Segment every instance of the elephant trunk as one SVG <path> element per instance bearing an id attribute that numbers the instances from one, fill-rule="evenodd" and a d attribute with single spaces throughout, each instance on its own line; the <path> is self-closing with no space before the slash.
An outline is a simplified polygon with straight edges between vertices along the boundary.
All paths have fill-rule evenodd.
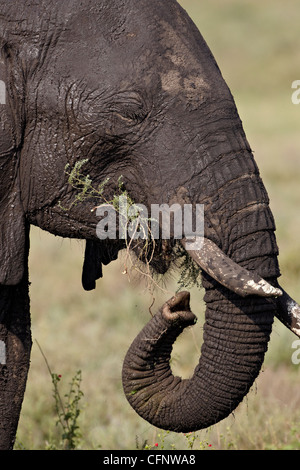
<path id="1" fill-rule="evenodd" d="M 185 380 L 173 376 L 170 365 L 170 360 L 173 343 L 184 328 L 195 323 L 196 318 L 189 308 L 189 293 L 181 292 L 168 301 L 149 322 L 132 343 L 125 358 L 123 366 L 123 384 L 126 397 L 137 413 L 152 424 L 160 428 L 178 432 L 188 432 L 206 428 L 227 417 L 236 407 L 247 393 L 258 374 L 262 364 L 272 326 L 274 305 L 272 300 L 264 298 L 259 299 L 259 305 L 250 297 L 241 301 L 234 294 L 231 300 L 223 296 L 220 302 L 220 293 L 214 289 L 206 292 L 206 321 L 204 327 L 204 341 L 199 362 L 191 379 Z"/>
<path id="2" fill-rule="evenodd" d="M 125 358 L 123 368 L 123 386 L 127 399 L 138 414 L 157 427 L 178 432 L 191 432 L 208 427 L 227 417 L 245 397 L 260 371 L 270 336 L 275 314 L 296 334 L 300 335 L 300 307 L 280 287 L 276 279 L 280 276 L 277 256 L 278 252 L 275 236 L 275 224 L 269 205 L 269 200 L 239 120 L 234 110 L 235 125 L 232 126 L 232 109 L 228 108 L 221 112 L 222 119 L 216 119 L 216 112 L 206 116 L 206 122 L 211 119 L 205 133 L 200 132 L 193 140 L 192 154 L 196 147 L 202 150 L 201 158 L 186 158 L 181 173 L 194 174 L 189 186 L 189 195 L 192 203 L 205 203 L 204 240 L 201 248 L 194 251 L 186 250 L 202 270 L 202 284 L 205 289 L 206 311 L 201 355 L 192 377 L 186 380 L 173 376 L 170 365 L 172 345 L 184 328 L 195 323 L 195 317 L 189 309 L 189 293 L 183 292 L 176 295 L 166 303 L 144 328 L 132 343 Z M 182 243 L 186 248 L 186 239 Z"/>
<path id="3" fill-rule="evenodd" d="M 185 381 L 173 376 L 170 366 L 170 357 L 174 341 L 185 327 L 194 323 L 195 318 L 190 311 L 187 293 L 181 293 L 166 303 L 158 313 L 144 328 L 131 345 L 124 362 L 123 371 L 123 384 L 126 397 L 137 413 L 157 427 L 178 432 L 194 431 L 208 427 L 227 417 L 237 406 L 248 392 L 261 368 L 271 332 L 274 316 L 278 309 L 278 298 L 283 293 L 276 283 L 279 273 L 274 221 L 268 205 L 268 198 L 240 124 L 238 121 L 234 129 L 227 124 L 216 132 L 210 132 L 200 146 L 206 157 L 200 160 L 193 159 L 193 170 L 196 175 L 190 186 L 191 201 L 205 202 L 205 237 L 203 246 L 199 251 L 189 253 L 202 269 L 202 284 L 206 291 L 204 299 L 206 307 L 203 341 L 200 359 L 191 378 Z M 215 179 L 211 178 L 212 165 L 222 160 L 222 171 L 215 171 Z M 204 159 L 206 163 L 205 168 L 200 168 Z"/>

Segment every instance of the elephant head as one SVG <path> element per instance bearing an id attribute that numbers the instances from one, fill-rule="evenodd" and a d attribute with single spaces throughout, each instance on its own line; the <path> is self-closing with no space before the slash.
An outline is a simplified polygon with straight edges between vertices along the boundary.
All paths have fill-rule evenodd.
<path id="1" fill-rule="evenodd" d="M 96 230 L 99 220 L 94 209 L 99 200 L 88 198 L 75 205 L 76 189 L 68 183 L 65 169 L 85 160 L 85 175 L 97 188 L 106 180 L 105 193 L 108 201 L 114 195 L 120 176 L 131 199 L 149 208 L 154 204 L 204 205 L 204 235 L 201 248 L 186 251 L 202 270 L 202 280 L 205 290 L 206 318 L 201 358 L 192 378 L 186 381 L 173 377 L 168 365 L 172 344 L 184 327 L 194 323 L 195 317 L 190 311 L 187 292 L 180 293 L 168 301 L 134 341 L 125 359 L 123 370 L 124 389 L 128 400 L 139 414 L 159 427 L 179 431 L 196 430 L 218 422 L 229 414 L 245 396 L 260 371 L 275 315 L 299 336 L 300 328 L 300 308 L 280 287 L 277 280 L 280 275 L 274 222 L 267 194 L 245 135 L 233 98 L 207 45 L 194 24 L 175 0 L 83 0 L 27 2 L 21 12 L 18 1 L 1 2 L 0 39 L 1 51 L 0 78 L 5 85 L 6 101 L 1 104 L 1 257 L 0 276 L 2 301 L 6 331 L 12 331 L 11 318 L 19 323 L 26 296 L 29 224 L 33 224 L 56 235 L 87 240 L 82 280 L 85 289 L 94 289 L 96 280 L 102 276 L 102 265 L 114 260 L 125 245 L 122 238 L 99 240 Z M 173 235 L 169 240 L 157 240 L 154 256 L 148 261 L 159 272 L 164 273 L 176 256 L 177 241 Z M 30 349 L 29 320 L 23 326 L 27 340 L 20 341 L 26 350 Z M 183 237 L 180 244 L 187 250 L 188 239 Z M 17 374 L 9 372 L 10 380 L 16 381 Z M 140 246 L 134 242 L 131 247 L 138 252 Z"/>

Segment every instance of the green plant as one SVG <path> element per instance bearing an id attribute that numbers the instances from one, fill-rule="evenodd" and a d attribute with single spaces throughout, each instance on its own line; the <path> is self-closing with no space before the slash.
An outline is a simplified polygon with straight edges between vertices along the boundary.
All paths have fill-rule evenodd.
<path id="1" fill-rule="evenodd" d="M 183 439 L 183 443 L 175 443 L 174 440 L 178 441 L 178 436 L 174 433 L 169 431 L 159 430 L 157 434 L 155 432 L 155 436 L 153 440 L 154 444 L 150 445 L 145 439 L 141 447 L 138 442 L 138 438 L 136 435 L 136 445 L 137 449 L 142 450 L 178 450 L 178 448 L 181 450 L 187 449 L 188 450 L 207 450 L 212 449 L 212 444 L 206 440 L 202 440 L 199 435 L 193 432 L 182 434 Z"/>
<path id="2" fill-rule="evenodd" d="M 56 425 L 61 427 L 61 445 L 64 450 L 73 450 L 77 448 L 82 437 L 78 421 L 81 411 L 79 403 L 84 394 L 81 389 L 81 384 L 82 378 L 80 369 L 77 371 L 70 383 L 69 391 L 65 393 L 63 398 L 61 394 L 59 385 L 62 378 L 60 374 L 53 373 L 45 356 L 39 344 L 37 343 L 43 357 L 52 380 L 53 390 L 53 395 L 55 403 L 55 411 L 57 418 Z M 57 448 L 55 444 L 52 442 L 46 446 L 48 450 L 53 450 Z"/>
<path id="3" fill-rule="evenodd" d="M 73 206 L 83 202 L 88 199 L 93 198 L 97 198 L 103 200 L 104 196 L 103 195 L 104 189 L 110 179 L 108 177 L 95 188 L 89 175 L 84 175 L 81 171 L 82 167 L 88 162 L 88 159 L 84 159 L 75 163 L 72 169 L 69 163 L 65 167 L 65 172 L 68 177 L 68 182 L 77 192 L 75 195 L 74 199 L 68 207 L 63 207 L 59 200 L 59 207 L 64 211 L 69 211 Z"/>
<path id="4" fill-rule="evenodd" d="M 79 406 L 79 402 L 83 395 L 83 393 L 80 387 L 82 378 L 81 375 L 80 369 L 71 380 L 69 391 L 64 395 L 65 399 L 63 402 L 58 385 L 61 379 L 61 375 L 59 375 L 52 373 L 53 394 L 55 401 L 55 409 L 58 417 L 57 424 L 61 425 L 62 433 L 62 441 L 63 439 L 65 449 L 74 450 L 78 445 L 81 436 L 81 432 L 78 423 L 78 419 L 81 411 Z"/>
<path id="5" fill-rule="evenodd" d="M 157 441 L 153 444 L 151 445 L 147 443 L 147 441 L 144 442 L 142 449 L 145 450 L 152 450 L 156 449 L 165 450 L 167 445 L 167 447 L 172 448 L 170 449 L 175 450 L 175 445 L 171 443 L 172 444 L 167 443 L 166 440 L 172 433 L 169 431 L 160 430 L 158 434 L 157 435 Z"/>
<path id="6" fill-rule="evenodd" d="M 198 450 L 204 450 L 212 448 L 212 443 L 211 445 L 208 441 L 204 441 L 200 439 L 198 435 L 195 432 L 185 433 L 184 435 L 186 439 L 187 443 L 187 448 L 188 450 L 192 450 L 198 448 Z"/>
<path id="7" fill-rule="evenodd" d="M 91 213 L 100 208 L 108 205 L 113 207 L 119 219 L 119 229 L 125 241 L 127 249 L 127 253 L 124 273 L 128 275 L 128 270 L 127 261 L 132 258 L 129 255 L 129 251 L 132 246 L 133 240 L 135 240 L 135 245 L 139 253 L 138 259 L 147 260 L 146 265 L 150 264 L 155 248 L 155 241 L 151 234 L 150 224 L 151 219 L 143 216 L 137 205 L 132 199 L 125 187 L 122 174 L 118 179 L 114 192 L 110 199 L 104 195 L 105 188 L 111 179 L 107 178 L 96 187 L 93 185 L 92 180 L 88 174 L 86 175 L 82 172 L 82 168 L 88 161 L 88 159 L 84 159 L 77 162 L 72 169 L 68 163 L 64 169 L 68 177 L 68 182 L 76 192 L 74 198 L 69 207 L 64 207 L 59 201 L 59 207 L 64 211 L 69 211 L 72 207 L 89 199 L 94 201 L 99 201 L 99 204 L 91 208 Z M 128 228 L 130 225 L 132 236 L 128 238 Z M 142 236 L 134 237 L 139 229 Z M 136 268 L 136 263 L 132 262 L 132 266 Z"/>
<path id="8" fill-rule="evenodd" d="M 132 211 L 132 207 L 138 207 L 129 194 L 125 187 L 122 174 L 118 179 L 114 194 L 110 199 L 104 196 L 104 191 L 109 181 L 108 177 L 96 187 L 94 187 L 90 176 L 82 174 L 82 168 L 88 161 L 88 159 L 84 159 L 75 163 L 73 169 L 68 163 L 64 169 L 68 177 L 68 182 L 76 191 L 75 197 L 68 209 L 59 204 L 62 210 L 66 211 L 71 209 L 75 205 L 83 202 L 88 199 L 99 200 L 100 204 L 92 208 L 92 212 L 102 206 L 111 205 L 119 216 L 120 227 L 123 234 L 125 234 L 126 246 L 126 255 L 123 274 L 129 274 L 130 269 L 134 269 L 150 279 L 150 285 L 154 282 L 153 276 L 149 268 L 155 249 L 155 241 L 152 235 L 150 226 L 152 219 L 142 215 L 138 210 Z M 175 255 L 179 260 L 180 277 L 178 283 L 178 291 L 184 288 L 195 286 L 200 287 L 200 269 L 194 262 L 179 243 L 175 246 Z M 136 252 L 139 252 L 138 259 L 144 262 L 142 266 L 146 266 L 146 270 L 142 270 L 141 264 L 137 264 L 130 255 L 130 250 L 135 238 L 135 243 Z M 134 227 L 132 238 L 128 239 L 127 234 L 127 229 L 129 225 Z M 135 235 L 139 228 L 142 232 L 143 236 L 136 240 Z M 147 235 L 145 228 L 147 226 Z M 126 201 L 125 205 L 122 201 Z"/>
<path id="9" fill-rule="evenodd" d="M 177 261 L 177 265 L 180 271 L 180 276 L 178 282 L 178 287 L 177 291 L 193 287 L 201 288 L 201 271 L 200 269 L 189 255 L 185 249 L 179 244 L 176 245 L 175 253 Z"/>

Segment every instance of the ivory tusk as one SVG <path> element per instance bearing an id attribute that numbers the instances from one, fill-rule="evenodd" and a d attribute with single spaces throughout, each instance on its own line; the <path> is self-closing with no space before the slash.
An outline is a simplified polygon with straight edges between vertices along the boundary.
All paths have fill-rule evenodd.
<path id="1" fill-rule="evenodd" d="M 276 315 L 278 319 L 294 333 L 300 338 L 300 308 L 299 304 L 295 301 L 282 289 L 283 294 L 278 300 L 279 307 L 278 312 Z"/>
<path id="2" fill-rule="evenodd" d="M 254 272 L 249 271 L 236 263 L 223 253 L 221 249 L 217 245 L 207 238 L 203 238 L 203 242 L 201 248 L 198 250 L 188 250 L 189 254 L 198 265 L 202 269 L 218 282 L 230 290 L 243 297 L 251 295 L 256 295 L 264 297 L 276 297 L 282 295 L 282 290 L 278 288 L 274 287 Z M 188 242 L 188 239 L 182 239 L 181 242 L 185 249 Z"/>

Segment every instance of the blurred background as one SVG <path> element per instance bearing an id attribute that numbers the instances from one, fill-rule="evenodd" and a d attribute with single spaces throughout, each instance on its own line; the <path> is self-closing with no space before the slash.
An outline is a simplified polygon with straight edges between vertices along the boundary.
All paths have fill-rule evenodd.
<path id="1" fill-rule="evenodd" d="M 189 449 L 192 443 L 195 449 L 300 449 L 300 366 L 292 363 L 293 343 L 297 338 L 275 320 L 273 331 L 263 370 L 249 394 L 233 415 L 210 429 L 201 431 L 192 436 L 161 432 L 138 417 L 128 404 L 123 393 L 121 381 L 122 361 L 129 345 L 139 331 L 150 318 L 149 308 L 153 301 L 153 313 L 168 297 L 159 288 L 151 294 L 142 279 L 132 279 L 122 274 L 124 259 L 120 259 L 104 269 L 104 278 L 97 282 L 97 289 L 89 294 L 81 288 L 81 273 L 84 251 L 84 242 L 56 238 L 33 227 L 31 235 L 30 278 L 33 347 L 30 373 L 17 436 L 17 448 L 42 449 L 59 445 L 59 428 L 56 424 L 51 378 L 37 342 L 41 347 L 53 372 L 61 375 L 60 385 L 62 396 L 68 390 L 70 382 L 78 370 L 82 370 L 80 429 L 82 436 L 79 447 L 83 449 L 132 449 L 159 444 L 155 448 Z M 298 0 L 242 0 L 180 0 L 180 4 L 186 9 L 202 33 L 213 53 L 234 97 L 248 138 L 269 194 L 277 226 L 277 240 L 280 248 L 281 284 L 292 296 L 300 301 L 300 138 L 300 105 L 291 104 L 292 82 L 300 78 L 300 40 L 299 27 L 300 5 Z M 173 372 L 188 378 L 197 363 L 202 337 L 203 315 L 203 291 L 191 290 L 191 308 L 200 320 L 195 327 L 185 332 L 175 346 L 172 361 Z M 165 280 L 164 289 L 175 290 L 180 273 L 175 272 Z"/>

